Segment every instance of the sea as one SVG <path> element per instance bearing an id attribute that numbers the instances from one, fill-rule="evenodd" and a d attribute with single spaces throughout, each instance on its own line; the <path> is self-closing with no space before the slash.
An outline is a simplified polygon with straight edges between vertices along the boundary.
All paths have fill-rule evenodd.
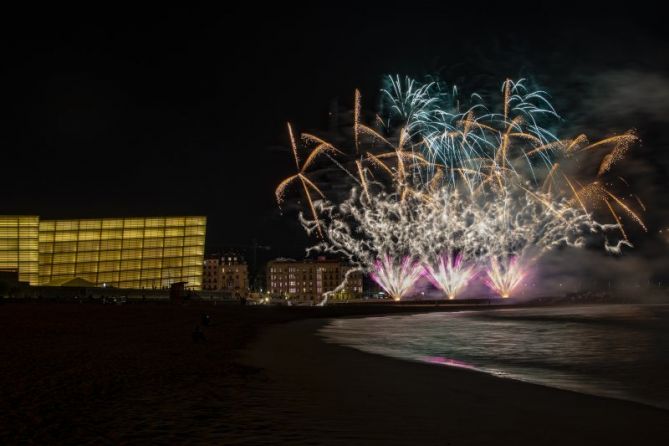
<path id="1" fill-rule="evenodd" d="M 476 311 L 442 312 L 374 317 L 334 319 L 321 328 L 319 333 L 326 341 L 354 348 L 366 352 L 404 360 L 417 361 L 444 367 L 458 367 L 516 380 L 593 395 L 628 400 L 669 410 L 669 305 L 601 304 L 550 307 L 514 308 Z"/>

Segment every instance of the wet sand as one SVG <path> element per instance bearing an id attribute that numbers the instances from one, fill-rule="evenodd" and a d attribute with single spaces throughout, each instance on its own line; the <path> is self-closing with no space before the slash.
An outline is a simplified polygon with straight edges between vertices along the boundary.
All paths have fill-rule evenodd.
<path id="1" fill-rule="evenodd" d="M 277 441 L 294 444 L 465 445 L 509 444 L 518 445 L 610 445 L 669 444 L 669 412 L 633 403 L 589 396 L 495 377 L 472 371 L 396 360 L 326 343 L 314 334 L 323 321 L 307 320 L 269 327 L 247 352 L 246 363 L 263 369 L 263 379 L 254 385 L 251 399 L 262 405 L 263 418 L 267 430 L 263 435 L 255 431 L 257 443 Z"/>

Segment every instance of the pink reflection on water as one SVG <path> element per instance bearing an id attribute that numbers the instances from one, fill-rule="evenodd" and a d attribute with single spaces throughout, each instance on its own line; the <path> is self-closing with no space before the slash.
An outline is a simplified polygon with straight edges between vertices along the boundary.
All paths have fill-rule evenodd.
<path id="1" fill-rule="evenodd" d="M 429 363 L 442 365 L 462 368 L 471 369 L 476 369 L 473 365 L 462 361 L 450 358 L 439 356 L 427 356 L 422 358 L 425 362 L 429 362 Z"/>

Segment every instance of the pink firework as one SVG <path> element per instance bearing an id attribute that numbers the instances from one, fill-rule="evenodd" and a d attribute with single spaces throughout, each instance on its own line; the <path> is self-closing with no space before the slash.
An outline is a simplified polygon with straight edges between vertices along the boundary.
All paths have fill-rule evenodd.
<path id="1" fill-rule="evenodd" d="M 503 298 L 508 298 L 516 287 L 521 283 L 526 274 L 522 268 L 520 263 L 516 257 L 510 257 L 504 259 L 501 264 L 495 257 L 491 260 L 490 265 L 486 272 L 487 277 L 484 284 L 496 292 Z"/>
<path id="2" fill-rule="evenodd" d="M 374 272 L 370 275 L 373 280 L 396 301 L 400 300 L 408 294 L 417 280 L 423 275 L 423 266 L 418 262 L 414 262 L 412 258 L 405 256 L 399 264 L 394 261 L 390 256 L 384 255 L 373 264 Z"/>
<path id="3" fill-rule="evenodd" d="M 459 254 L 454 257 L 449 253 L 445 255 L 441 255 L 435 265 L 428 263 L 424 266 L 428 278 L 435 286 L 443 291 L 449 299 L 454 299 L 458 293 L 464 289 L 474 274 L 474 268 L 470 266 L 466 266 L 462 260 L 462 256 Z"/>

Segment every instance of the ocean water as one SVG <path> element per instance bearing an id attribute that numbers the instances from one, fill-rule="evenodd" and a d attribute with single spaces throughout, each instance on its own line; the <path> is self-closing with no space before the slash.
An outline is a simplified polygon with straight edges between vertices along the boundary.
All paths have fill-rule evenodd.
<path id="1" fill-rule="evenodd" d="M 341 344 L 367 352 L 403 359 L 476 370 L 498 376 L 584 393 L 633 401 L 669 409 L 669 305 L 622 305 L 598 305 L 457 312 L 426 313 L 422 314 L 342 319 L 333 320 L 319 331 L 326 341 Z"/>

